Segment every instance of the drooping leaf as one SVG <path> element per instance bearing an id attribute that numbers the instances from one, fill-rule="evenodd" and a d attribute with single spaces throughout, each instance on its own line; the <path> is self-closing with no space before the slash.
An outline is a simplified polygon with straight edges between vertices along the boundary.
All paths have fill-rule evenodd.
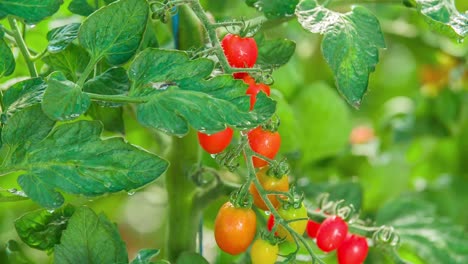
<path id="1" fill-rule="evenodd" d="M 51 76 L 48 81 L 48 86 L 44 94 L 42 105 L 43 110 L 52 120 L 71 120 L 76 118 L 87 111 L 90 105 L 91 101 L 88 95 L 81 90 L 75 83 L 67 80 L 58 80 Z"/>
<path id="2" fill-rule="evenodd" d="M 59 243 L 62 235 L 62 231 L 67 227 L 68 221 L 75 211 L 75 207 L 68 205 L 52 212 L 43 209 L 35 211 L 29 212 L 14 221 L 16 231 L 24 243 L 33 248 L 49 251 L 54 248 L 55 245 Z"/>
<path id="3" fill-rule="evenodd" d="M 285 17 L 294 15 L 294 12 L 299 0 L 246 0 L 247 5 L 254 7 L 263 12 L 267 18 L 271 19 Z"/>
<path id="4" fill-rule="evenodd" d="M 135 259 L 129 264 L 152 264 L 151 259 L 158 255 L 160 252 L 160 250 L 158 249 L 140 249 Z"/>
<path id="5" fill-rule="evenodd" d="M 89 51 L 93 60 L 97 60 L 105 56 L 109 63 L 115 65 L 124 63 L 133 57 L 139 46 L 144 34 L 149 14 L 149 7 L 146 0 L 121 0 L 100 9 L 88 17 L 81 26 L 79 32 L 79 40 L 82 46 Z"/>
<path id="6" fill-rule="evenodd" d="M 189 124 L 198 130 L 213 133 L 225 129 L 226 125 L 242 129 L 252 128 L 264 122 L 271 117 L 275 109 L 275 103 L 262 94 L 258 96 L 255 108 L 249 112 L 249 99 L 245 94 L 246 85 L 242 81 L 234 80 L 232 76 L 224 75 L 210 79 L 206 79 L 213 69 L 213 61 L 205 59 L 190 60 L 185 52 L 156 49 L 147 49 L 138 55 L 129 69 L 129 77 L 132 82 L 134 94 L 144 98 L 147 102 L 140 104 L 137 109 L 137 116 L 140 123 L 147 126 L 156 128 L 174 135 L 183 135 L 188 132 Z"/>
<path id="7" fill-rule="evenodd" d="M 64 73 L 67 78 L 76 82 L 78 80 L 78 76 L 83 72 L 89 62 L 90 58 L 88 53 L 80 46 L 72 44 L 69 44 L 67 48 L 60 52 L 56 53 L 50 54 L 42 58 L 43 61 L 50 66 L 53 71 L 60 71 Z"/>
<path id="8" fill-rule="evenodd" d="M 50 41 L 47 48 L 50 53 L 54 53 L 62 51 L 74 40 L 78 37 L 78 31 L 81 24 L 79 23 L 72 23 L 64 26 L 53 29 L 47 33 L 47 39 Z"/>
<path id="9" fill-rule="evenodd" d="M 109 95 L 113 95 L 124 94 L 128 92 L 130 86 L 130 82 L 128 78 L 126 70 L 120 67 L 114 67 L 99 75 L 87 81 L 84 85 L 83 90 L 86 92 L 98 94 Z M 102 102 L 105 106 L 119 106 L 119 104 Z"/>
<path id="10" fill-rule="evenodd" d="M 338 89 L 349 103 L 356 107 L 359 106 L 368 86 L 368 79 L 371 72 L 373 72 L 378 61 L 380 48 L 385 48 L 385 44 L 378 20 L 373 14 L 366 9 L 358 6 L 353 8 L 352 11 L 345 14 L 337 13 L 317 4 L 316 0 L 302 0 L 296 10 L 296 14 L 301 25 L 307 30 L 313 33 L 319 33 L 325 36 L 322 41 L 322 52 L 327 62 L 334 73 Z"/>
<path id="11" fill-rule="evenodd" d="M 183 252 L 178 258 L 176 262 L 176 264 L 207 264 L 209 263 L 204 257 L 197 253 L 193 252 Z"/>
<path id="12" fill-rule="evenodd" d="M 436 211 L 434 206 L 424 201 L 412 198 L 400 198 L 385 205 L 379 210 L 376 219 L 378 225 L 386 225 L 394 227 L 396 231 L 400 236 L 400 242 L 403 246 L 407 246 L 413 250 L 415 254 L 419 256 L 428 263 L 468 263 L 468 240 L 466 234 L 461 227 L 456 226 L 446 219 L 437 216 Z"/>
<path id="13" fill-rule="evenodd" d="M 25 142 L 13 153 L 11 158 L 5 162 L 6 166 L 19 170 L 25 171 L 25 174 L 19 177 L 18 182 L 28 196 L 46 208 L 58 208 L 63 202 L 63 198 L 58 190 L 73 194 L 80 194 L 88 196 L 94 196 L 122 191 L 130 191 L 141 187 L 158 178 L 167 168 L 167 162 L 156 156 L 127 143 L 120 138 L 113 138 L 106 140 L 101 140 L 102 125 L 95 121 L 81 121 L 73 123 L 68 123 L 57 127 L 44 139 L 39 142 L 33 135 L 29 135 L 31 144 Z M 24 125 L 28 120 L 22 122 L 8 122 L 1 136 L 10 147 L 20 144 L 21 138 L 15 139 L 15 135 L 27 134 L 23 130 L 37 131 L 37 128 L 31 130 L 31 124 Z M 41 109 L 33 109 L 23 115 L 33 118 L 33 111 Z"/>
<path id="14" fill-rule="evenodd" d="M 302 153 L 301 157 L 301 161 L 305 164 L 335 155 L 344 149 L 348 143 L 349 134 L 351 131 L 351 122 L 349 109 L 345 103 L 333 89 L 324 83 L 315 83 L 309 86 L 303 87 L 301 92 L 292 103 L 298 121 L 302 126 L 300 131 L 301 141 L 300 149 Z"/>
<path id="15" fill-rule="evenodd" d="M 3 100 L 4 108 L 5 106 L 4 113 L 9 116 L 20 110 L 41 102 L 44 92 L 46 88 L 46 84 L 42 78 L 38 77 L 21 81 L 8 88 L 4 93 Z"/>
<path id="16" fill-rule="evenodd" d="M 14 72 L 16 64 L 15 59 L 12 52 L 10 48 L 3 38 L 4 34 L 0 26 L 0 78 L 4 76 L 8 76 L 10 75 Z"/>
<path id="17" fill-rule="evenodd" d="M 128 263 L 128 259 L 126 247 L 118 232 L 117 227 L 113 224 L 102 214 L 98 216 L 90 209 L 86 207 L 79 207 L 69 220 L 66 230 L 63 232 L 60 244 L 55 246 L 54 263 L 61 264 L 71 264 L 80 263 L 97 264 L 108 263 L 123 264 Z"/>
<path id="18" fill-rule="evenodd" d="M 285 39 L 266 40 L 262 38 L 257 40 L 257 44 L 259 48 L 258 52 L 258 56 L 256 64 L 266 66 L 279 67 L 287 63 L 291 57 L 294 53 L 297 44 L 293 41 Z"/>
<path id="19" fill-rule="evenodd" d="M 58 11 L 59 7 L 63 2 L 63 0 L 0 0 L 0 10 L 6 14 L 14 15 L 22 18 L 28 23 L 34 24 L 53 14 Z"/>
<path id="20" fill-rule="evenodd" d="M 462 39 L 468 35 L 468 14 L 461 13 L 457 10 L 455 5 L 454 0 L 415 0 L 417 9 L 419 10 L 424 17 L 425 20 L 432 29 L 444 34 L 450 37 Z"/>

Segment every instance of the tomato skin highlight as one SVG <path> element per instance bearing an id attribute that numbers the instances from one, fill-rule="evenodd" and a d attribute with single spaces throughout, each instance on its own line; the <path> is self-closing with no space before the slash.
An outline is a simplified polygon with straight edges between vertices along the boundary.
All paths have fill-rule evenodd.
<path id="1" fill-rule="evenodd" d="M 312 238 L 316 238 L 318 230 L 319 229 L 321 224 L 312 220 L 308 220 L 307 226 L 306 230 L 309 237 Z"/>
<path id="2" fill-rule="evenodd" d="M 261 127 L 257 127 L 248 133 L 248 138 L 249 144 L 253 151 L 269 158 L 274 159 L 280 148 L 281 142 L 281 138 L 279 132 L 273 132 L 265 130 Z M 268 162 L 257 157 L 252 157 L 254 167 L 259 168 L 267 165 Z"/>
<path id="3" fill-rule="evenodd" d="M 254 239 L 256 231 L 256 215 L 252 209 L 242 208 L 236 208 L 231 202 L 227 202 L 220 208 L 215 221 L 214 234 L 217 245 L 224 251 L 232 255 L 236 255 L 245 252 Z"/>
<path id="4" fill-rule="evenodd" d="M 306 218 L 302 220 L 290 222 L 287 224 L 296 232 L 301 235 L 305 232 L 308 220 L 307 210 L 303 203 L 300 208 L 288 208 L 287 210 L 282 207 L 281 206 L 278 210 L 279 215 L 285 220 L 288 221 L 297 219 L 301 219 Z M 277 232 L 279 238 L 284 238 L 288 241 L 294 242 L 293 237 L 288 230 L 286 230 L 283 226 L 279 226 Z"/>
<path id="5" fill-rule="evenodd" d="M 247 37 L 243 38 L 238 35 L 232 34 L 228 34 L 222 39 L 221 43 L 224 53 L 230 66 L 237 68 L 251 68 L 255 65 L 258 55 L 258 48 L 255 39 Z M 241 79 L 248 74 L 244 72 L 237 72 L 239 73 L 234 73 L 234 77 L 237 79 Z"/>
<path id="6" fill-rule="evenodd" d="M 256 174 L 256 176 L 260 183 L 266 191 L 276 191 L 287 192 L 289 189 L 289 185 L 288 176 L 284 174 L 281 178 L 277 178 L 274 176 L 269 176 L 267 173 L 269 166 L 265 166 L 259 170 Z M 261 197 L 257 189 L 252 182 L 249 188 L 249 192 L 252 194 L 253 200 L 254 205 L 261 209 L 266 211 L 269 210 L 267 206 Z M 278 199 L 277 195 L 271 195 L 273 194 L 269 195 L 268 194 L 268 198 L 276 209 L 279 205 L 280 201 Z"/>
<path id="7" fill-rule="evenodd" d="M 342 218 L 338 216 L 331 216 L 321 223 L 320 227 L 318 230 L 316 238 L 317 240 L 317 245 L 321 250 L 325 252 L 329 252 L 338 248 L 345 239 L 347 235 L 348 231 L 348 226 L 346 222 Z"/>
<path id="8" fill-rule="evenodd" d="M 337 256 L 339 264 L 359 264 L 363 263 L 367 256 L 368 252 L 368 244 L 366 238 L 355 235 L 348 235 L 337 250 Z"/>
<path id="9" fill-rule="evenodd" d="M 276 262 L 277 256 L 279 249 L 278 245 L 273 245 L 269 243 L 269 242 L 262 239 L 256 239 L 252 245 L 250 254 L 251 258 L 252 264 L 273 264 Z"/>
<path id="10" fill-rule="evenodd" d="M 233 129 L 229 127 L 228 127 L 224 130 L 211 135 L 200 132 L 198 132 L 198 139 L 201 146 L 205 151 L 211 154 L 214 154 L 222 152 L 223 150 L 227 148 L 231 141 L 233 136 Z"/>

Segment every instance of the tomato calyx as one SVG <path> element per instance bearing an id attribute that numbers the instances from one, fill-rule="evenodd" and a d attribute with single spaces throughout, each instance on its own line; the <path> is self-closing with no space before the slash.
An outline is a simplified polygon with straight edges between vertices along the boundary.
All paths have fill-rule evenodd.
<path id="1" fill-rule="evenodd" d="M 271 164 L 270 165 L 269 169 L 268 169 L 266 174 L 269 176 L 274 177 L 278 179 L 280 179 L 286 175 L 288 175 L 290 171 L 290 169 L 289 165 L 286 160 L 287 159 L 283 159 L 279 162 L 275 162 Z"/>
<path id="2" fill-rule="evenodd" d="M 295 187 L 291 187 L 287 199 L 281 199 L 280 202 L 281 203 L 280 207 L 285 210 L 289 210 L 290 208 L 297 209 L 301 208 L 303 206 L 304 194 L 302 193 L 299 195 Z"/>
<path id="3" fill-rule="evenodd" d="M 262 129 L 266 131 L 275 132 L 277 132 L 279 128 L 281 122 L 279 116 L 276 114 L 274 114 L 271 118 L 270 120 L 269 120 L 265 123 L 261 125 Z"/>
<path id="4" fill-rule="evenodd" d="M 240 189 L 235 191 L 231 193 L 229 201 L 237 208 L 242 208 L 249 209 L 252 207 L 253 203 L 253 199 L 252 194 L 251 196 L 249 192 L 243 193 L 242 194 L 242 189 L 247 188 L 244 184 Z"/>

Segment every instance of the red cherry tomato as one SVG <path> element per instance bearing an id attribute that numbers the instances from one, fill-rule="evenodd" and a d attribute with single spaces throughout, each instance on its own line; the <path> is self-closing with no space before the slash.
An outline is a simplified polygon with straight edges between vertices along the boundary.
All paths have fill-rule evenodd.
<path id="1" fill-rule="evenodd" d="M 253 151 L 269 158 L 273 160 L 279 150 L 281 142 L 280 134 L 277 132 L 273 132 L 266 130 L 265 131 L 262 127 L 258 127 L 248 133 L 248 138 L 249 144 Z M 256 157 L 252 157 L 254 167 L 259 168 L 257 167 L 262 167 L 268 164 L 268 162 Z"/>
<path id="2" fill-rule="evenodd" d="M 257 94 L 262 91 L 263 92 L 269 96 L 270 96 L 270 88 L 268 85 L 260 83 L 261 84 L 250 84 L 248 90 L 247 88 L 246 94 L 249 94 L 250 96 L 250 110 L 252 110 L 256 101 Z"/>
<path id="3" fill-rule="evenodd" d="M 318 230 L 320 227 L 320 223 L 316 222 L 312 220 L 308 220 L 307 226 L 306 230 L 309 237 L 312 238 L 316 238 Z"/>
<path id="4" fill-rule="evenodd" d="M 201 132 L 198 132 L 198 136 L 199 142 L 202 148 L 207 152 L 211 154 L 215 154 L 223 151 L 230 143 L 233 136 L 233 129 L 228 127 L 224 130 L 214 134 L 209 135 Z"/>
<path id="5" fill-rule="evenodd" d="M 230 202 L 226 202 L 220 209 L 216 218 L 214 229 L 216 244 L 224 251 L 230 254 L 235 255 L 245 252 L 255 237 L 256 229 L 256 213 L 251 209 L 241 208 L 237 208 Z"/>
<path id="6" fill-rule="evenodd" d="M 268 231 L 272 231 L 273 227 L 275 223 L 275 220 L 273 214 L 270 214 L 270 215 L 267 221 L 267 229 Z"/>
<path id="7" fill-rule="evenodd" d="M 338 216 L 333 216 L 328 218 L 321 224 L 316 237 L 317 241 L 317 245 L 321 250 L 325 252 L 329 252 L 338 248 L 346 237 L 348 231 L 348 227 L 346 222 Z"/>
<path id="8" fill-rule="evenodd" d="M 221 40 L 221 45 L 223 49 L 228 62 L 232 67 L 239 68 L 251 68 L 255 65 L 258 55 L 258 50 L 256 42 L 253 38 L 243 38 L 237 35 L 232 34 L 228 34 Z M 238 79 L 242 79 L 247 73 L 235 73 L 234 77 Z"/>
<path id="9" fill-rule="evenodd" d="M 339 264 L 359 264 L 363 263 L 367 256 L 368 252 L 368 247 L 367 240 L 363 237 L 355 235 L 348 235 L 342 243 L 337 250 L 337 256 Z"/>

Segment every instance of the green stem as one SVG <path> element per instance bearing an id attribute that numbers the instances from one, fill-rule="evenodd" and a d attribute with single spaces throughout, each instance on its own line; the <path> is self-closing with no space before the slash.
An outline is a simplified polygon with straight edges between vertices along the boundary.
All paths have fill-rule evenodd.
<path id="1" fill-rule="evenodd" d="M 99 58 L 97 59 L 91 59 L 80 77 L 77 82 L 77 85 L 82 89 L 83 86 L 86 80 L 90 74 L 94 69 L 95 64 L 101 59 Z"/>
<path id="2" fill-rule="evenodd" d="M 31 60 L 34 61 L 38 60 L 45 56 L 48 52 L 48 49 L 47 48 L 45 49 L 40 53 L 33 56 L 31 56 Z"/>
<path id="3" fill-rule="evenodd" d="M 10 16 L 8 16 L 8 20 L 11 28 L 14 39 L 24 58 L 28 68 L 31 77 L 37 77 L 38 75 L 35 64 L 34 63 L 31 58 L 31 54 L 30 54 L 26 44 L 20 31 L 16 20 Z"/>
<path id="4" fill-rule="evenodd" d="M 197 187 L 190 178 L 193 166 L 199 162 L 199 149 L 197 141 L 197 136 L 195 131 L 190 131 L 189 134 L 182 138 L 173 138 L 172 148 L 169 154 L 168 158 L 171 164 L 166 174 L 166 186 L 169 204 L 168 211 L 168 227 L 166 248 L 167 246 L 166 257 L 171 263 L 175 263 L 178 256 L 185 251 L 196 252 L 196 241 L 197 229 L 201 216 L 201 210 L 199 210 L 194 197 L 196 193 Z"/>
<path id="5" fill-rule="evenodd" d="M 92 100 L 119 103 L 135 103 L 139 104 L 140 103 L 144 103 L 148 102 L 149 98 L 147 97 L 132 97 L 124 95 L 106 95 L 91 93 L 87 93 L 85 92 Z"/>

